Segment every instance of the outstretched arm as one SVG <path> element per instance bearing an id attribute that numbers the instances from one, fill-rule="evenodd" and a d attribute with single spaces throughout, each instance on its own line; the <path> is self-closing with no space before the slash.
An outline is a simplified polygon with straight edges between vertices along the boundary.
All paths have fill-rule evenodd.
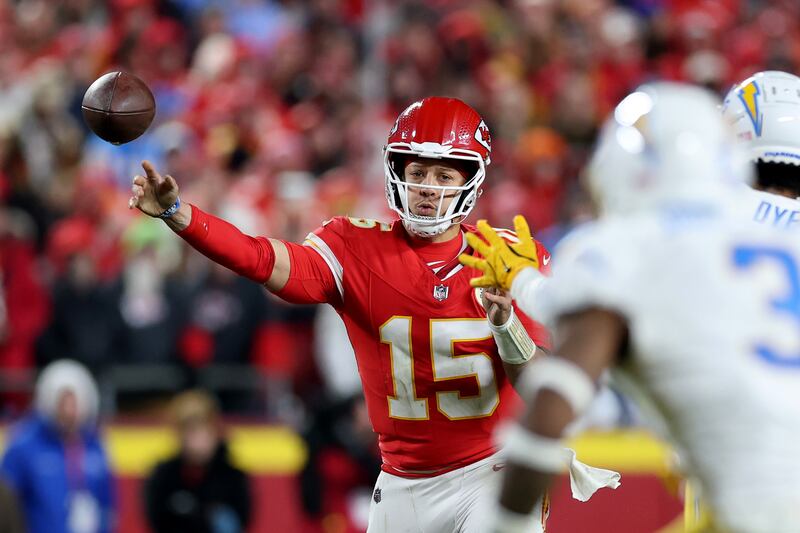
<path id="1" fill-rule="evenodd" d="M 532 364 L 523 379 L 529 387 L 527 412 L 510 433 L 506 449 L 509 458 L 501 493 L 495 533 L 508 533 L 525 530 L 520 528 L 527 524 L 535 503 L 544 494 L 554 474 L 560 471 L 564 463 L 561 439 L 565 428 L 592 398 L 595 384 L 604 370 L 613 363 L 625 339 L 627 329 L 624 319 L 616 313 L 602 309 L 589 309 L 563 317 L 560 321 L 557 334 L 559 338 L 554 355 Z"/>
<path id="2" fill-rule="evenodd" d="M 286 244 L 280 240 L 248 236 L 230 223 L 204 212 L 195 206 L 180 202 L 178 184 L 172 176 L 162 176 L 147 160 L 141 164 L 146 175 L 138 175 L 133 179 L 132 196 L 129 201 L 129 208 L 137 208 L 149 216 L 162 218 L 169 227 L 196 249 L 214 261 L 252 280 L 265 285 L 270 291 L 277 292 L 284 288 L 291 274 L 291 260 Z"/>

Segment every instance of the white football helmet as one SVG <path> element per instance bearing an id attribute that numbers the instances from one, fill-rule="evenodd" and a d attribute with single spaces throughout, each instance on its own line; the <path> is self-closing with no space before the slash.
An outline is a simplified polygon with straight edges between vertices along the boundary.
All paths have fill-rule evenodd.
<path id="1" fill-rule="evenodd" d="M 800 165 L 800 77 L 782 71 L 766 71 L 758 73 L 736 85 L 726 95 L 723 106 L 723 115 L 732 122 L 738 140 L 747 146 L 752 160 Z"/>
<path id="2" fill-rule="evenodd" d="M 661 82 L 642 86 L 621 101 L 604 125 L 594 153 L 586 169 L 590 192 L 604 213 L 627 213 L 649 207 L 667 200 L 688 197 L 703 197 L 722 188 L 749 182 L 752 178 L 752 165 L 743 149 L 737 146 L 730 127 L 719 113 L 719 102 L 713 94 L 701 88 L 684 84 Z"/>

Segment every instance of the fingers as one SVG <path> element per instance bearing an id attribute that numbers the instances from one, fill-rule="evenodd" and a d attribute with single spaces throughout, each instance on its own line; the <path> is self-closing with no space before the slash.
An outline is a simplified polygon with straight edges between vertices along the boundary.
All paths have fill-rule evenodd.
<path id="1" fill-rule="evenodd" d="M 520 242 L 524 243 L 532 240 L 532 238 L 529 226 L 525 218 L 521 215 L 516 215 L 513 220 L 515 231 Z"/>
<path id="2" fill-rule="evenodd" d="M 484 295 L 488 301 L 497 304 L 501 306 L 507 306 L 511 305 L 511 298 L 503 291 L 499 291 L 495 292 L 491 291 L 485 291 Z"/>
<path id="3" fill-rule="evenodd" d="M 471 233 L 466 233 L 466 238 L 469 245 L 476 251 L 483 256 L 486 257 L 491 253 L 491 247 L 479 237 L 475 234 Z"/>
<path id="4" fill-rule="evenodd" d="M 485 293 L 490 294 L 500 297 L 505 297 L 511 300 L 510 293 L 500 287 L 496 286 L 486 290 Z"/>
<path id="5" fill-rule="evenodd" d="M 496 283 L 494 273 L 487 261 L 467 254 L 461 254 L 459 257 L 459 261 L 464 265 L 484 272 L 484 275 L 480 277 L 471 279 L 470 282 L 471 286 L 476 287 L 493 287 Z M 481 244 L 485 244 L 476 236 L 467 233 L 467 237 L 474 236 Z"/>
<path id="6" fill-rule="evenodd" d="M 493 287 L 496 283 L 495 279 L 493 275 L 485 275 L 477 278 L 472 278 L 470 281 L 470 285 L 473 287 Z"/>
<path id="7" fill-rule="evenodd" d="M 489 224 L 486 220 L 479 220 L 477 224 L 477 228 L 480 232 L 486 239 L 490 243 L 492 247 L 501 248 L 505 246 L 505 242 L 503 240 Z"/>
<path id="8" fill-rule="evenodd" d="M 159 183 L 162 181 L 161 177 L 150 162 L 146 160 L 144 160 L 141 165 L 144 170 L 146 174 L 147 180 L 153 183 Z"/>
<path id="9" fill-rule="evenodd" d="M 500 303 L 500 301 L 499 296 L 488 290 L 484 291 L 483 296 L 489 301 L 493 303 Z"/>
<path id="10" fill-rule="evenodd" d="M 171 190 L 176 190 L 178 187 L 176 180 L 170 175 L 165 175 L 165 180 Z"/>
<path id="11" fill-rule="evenodd" d="M 483 259 L 466 254 L 459 255 L 459 260 L 463 265 L 477 269 L 485 271 L 489 268 L 487 262 Z"/>
<path id="12" fill-rule="evenodd" d="M 131 187 L 131 191 L 132 195 L 129 200 L 128 205 L 129 209 L 136 207 L 138 207 L 139 201 L 144 195 L 144 178 L 141 176 L 136 176 Z"/>

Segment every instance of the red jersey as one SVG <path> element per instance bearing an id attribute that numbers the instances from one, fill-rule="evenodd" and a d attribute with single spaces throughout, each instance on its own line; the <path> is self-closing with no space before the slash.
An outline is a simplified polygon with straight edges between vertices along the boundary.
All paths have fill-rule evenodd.
<path id="1" fill-rule="evenodd" d="M 333 305 L 344 321 L 356 357 L 371 422 L 378 437 L 385 471 L 407 477 L 435 475 L 473 463 L 494 453 L 493 430 L 510 406 L 515 394 L 507 378 L 480 299 L 480 290 L 470 287 L 469 280 L 481 273 L 458 263 L 456 256 L 435 272 L 421 256 L 400 221 L 390 224 L 370 220 L 336 217 L 308 236 L 303 247 L 289 247 L 293 267 L 289 285 L 277 294 L 293 301 L 325 301 Z M 548 336 L 546 330 L 516 310 L 537 346 L 547 346 Z M 550 254 L 537 242 L 541 266 L 546 264 Z M 297 269 L 309 283 L 291 285 Z M 502 229 L 501 234 L 513 239 L 512 233 Z M 465 231 L 475 232 L 474 227 L 462 225 Z M 309 247 L 320 255 L 304 253 Z M 323 265 L 314 272 L 313 262 Z"/>

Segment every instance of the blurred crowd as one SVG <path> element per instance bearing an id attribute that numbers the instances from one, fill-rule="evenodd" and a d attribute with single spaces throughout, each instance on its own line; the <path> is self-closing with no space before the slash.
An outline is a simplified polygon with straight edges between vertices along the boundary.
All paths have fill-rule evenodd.
<path id="1" fill-rule="evenodd" d="M 11 429 L 0 462 L 0 531 L 7 533 L 108 533 L 125 529 L 120 523 L 117 490 L 108 455 L 96 424 L 99 405 L 99 394 L 97 385 L 86 367 L 74 361 L 64 359 L 53 362 L 43 369 L 36 383 L 35 406 L 28 415 Z M 251 492 L 247 475 L 232 464 L 217 402 L 209 393 L 199 390 L 188 390 L 177 395 L 168 407 L 168 419 L 176 435 L 177 445 L 173 453 L 157 464 L 149 474 L 142 488 L 142 505 L 150 530 L 154 533 L 173 533 L 177 531 L 191 531 L 197 533 L 240 533 L 246 530 L 251 518 Z"/>
<path id="2" fill-rule="evenodd" d="M 539 238 L 551 246 L 572 225 L 590 216 L 591 206 L 579 183 L 579 172 L 603 116 L 634 86 L 651 78 L 690 80 L 723 93 L 731 83 L 765 67 L 800 72 L 800 3 L 792 0 L 228 0 L 0 0 L 0 370 L 33 369 L 65 356 L 82 362 L 97 374 L 112 365 L 167 364 L 191 370 L 214 364 L 250 365 L 297 398 L 321 385 L 336 388 L 314 362 L 327 345 L 313 340 L 333 326 L 314 325 L 316 309 L 286 306 L 254 284 L 217 267 L 190 250 L 161 224 L 127 209 L 130 182 L 143 158 L 178 179 L 183 198 L 231 221 L 247 232 L 297 241 L 336 213 L 388 219 L 383 192 L 381 148 L 395 116 L 409 103 L 427 95 L 455 95 L 480 110 L 491 128 L 495 148 L 477 215 L 503 227 L 518 213 L 525 214 Z M 152 87 L 158 106 L 155 122 L 143 137 L 125 146 L 112 146 L 91 135 L 80 118 L 80 102 L 86 88 L 98 76 L 113 69 L 131 71 Z M 9 396 L 0 407 L 7 414 L 20 406 Z"/>

